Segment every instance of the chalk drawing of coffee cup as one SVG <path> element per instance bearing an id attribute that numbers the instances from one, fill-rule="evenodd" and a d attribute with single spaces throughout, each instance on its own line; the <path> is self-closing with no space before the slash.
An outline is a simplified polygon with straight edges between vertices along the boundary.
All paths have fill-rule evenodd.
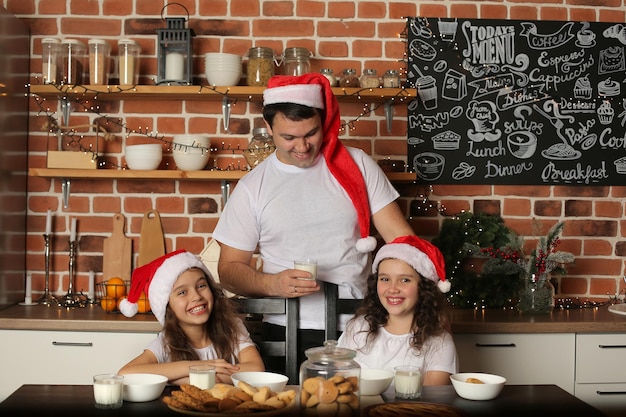
<path id="1" fill-rule="evenodd" d="M 534 155 L 537 145 L 537 136 L 531 132 L 523 131 L 518 131 L 510 134 L 507 138 L 507 146 L 512 155 L 520 159 L 527 159 Z"/>
<path id="2" fill-rule="evenodd" d="M 415 156 L 413 160 L 413 166 L 419 178 L 426 181 L 435 181 L 442 175 L 445 163 L 445 158 L 440 154 L 429 152 L 424 152 Z"/>
<path id="3" fill-rule="evenodd" d="M 437 108 L 437 89 L 436 80 L 431 76 L 427 75 L 427 76 L 420 77 L 417 79 L 416 86 L 420 98 L 423 104 L 426 109 L 433 109 Z"/>
<path id="4" fill-rule="evenodd" d="M 589 47 L 594 45 L 595 43 L 595 39 L 596 35 L 592 32 L 587 30 L 588 31 L 581 31 L 577 33 L 577 40 L 576 45 L 580 47 Z"/>

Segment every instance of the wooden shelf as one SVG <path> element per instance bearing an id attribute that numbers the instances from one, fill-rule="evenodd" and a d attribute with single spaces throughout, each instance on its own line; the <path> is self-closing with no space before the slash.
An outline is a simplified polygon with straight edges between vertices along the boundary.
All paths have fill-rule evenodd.
<path id="1" fill-rule="evenodd" d="M 92 170 L 84 169 L 29 168 L 29 176 L 36 177 L 65 179 L 87 179 L 102 180 L 107 179 L 130 180 L 160 180 L 164 179 L 177 180 L 218 181 L 236 181 L 242 178 L 249 171 L 231 170 L 212 170 L 190 171 L 168 170 L 135 170 L 97 169 Z M 398 183 L 403 182 L 412 182 L 416 180 L 416 174 L 404 172 L 387 172 L 386 174 L 390 181 Z"/>
<path id="2" fill-rule="evenodd" d="M 47 98 L 59 98 L 65 96 L 92 98 L 96 97 L 101 100 L 143 100 L 147 99 L 182 100 L 221 99 L 226 96 L 230 98 L 250 101 L 255 100 L 260 101 L 265 87 L 234 86 L 230 87 L 192 86 L 139 85 L 132 87 L 112 85 L 105 86 L 101 85 L 90 85 L 78 86 L 30 85 L 30 93 Z M 415 97 L 416 90 L 396 88 L 348 88 L 334 87 L 333 92 L 340 102 L 356 102 L 360 101 L 373 102 L 382 102 L 394 99 L 405 99 Z"/>

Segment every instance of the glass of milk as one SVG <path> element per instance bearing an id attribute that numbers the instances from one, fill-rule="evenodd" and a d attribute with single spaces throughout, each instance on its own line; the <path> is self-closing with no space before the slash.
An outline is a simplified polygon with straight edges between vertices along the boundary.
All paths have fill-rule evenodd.
<path id="1" fill-rule="evenodd" d="M 411 365 L 403 365 L 395 367 L 394 386 L 395 384 L 395 397 L 401 399 L 416 399 L 420 397 L 423 384 L 423 379 L 422 368 Z"/>
<path id="2" fill-rule="evenodd" d="M 201 389 L 210 389 L 215 385 L 216 373 L 215 367 L 211 365 L 193 365 L 189 367 L 189 374 L 190 384 L 195 386 Z"/>
<path id="3" fill-rule="evenodd" d="M 310 272 L 312 276 L 309 278 L 301 278 L 299 279 L 312 280 L 317 280 L 317 261 L 313 259 L 304 259 L 302 260 L 298 260 L 294 261 L 294 269 Z"/>
<path id="4" fill-rule="evenodd" d="M 93 382 L 95 407 L 99 409 L 116 409 L 122 407 L 123 401 L 123 376 L 115 374 L 100 374 L 93 377 Z"/>

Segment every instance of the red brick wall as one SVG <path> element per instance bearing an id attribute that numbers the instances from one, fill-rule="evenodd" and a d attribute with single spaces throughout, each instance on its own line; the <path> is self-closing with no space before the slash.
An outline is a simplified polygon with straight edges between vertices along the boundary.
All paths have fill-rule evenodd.
<path id="1" fill-rule="evenodd" d="M 203 53 L 213 51 L 243 54 L 253 45 L 271 46 L 277 53 L 290 46 L 304 46 L 314 52 L 313 70 L 330 66 L 337 73 L 348 67 L 377 69 L 379 73 L 391 68 L 400 68 L 405 46 L 398 38 L 404 27 L 404 16 L 608 21 L 625 22 L 626 8 L 621 0 L 515 1 L 476 2 L 472 1 L 333 1 L 177 0 L 190 10 L 189 26 L 194 29 L 195 74 L 199 83 L 203 82 Z M 143 212 L 150 209 L 160 210 L 168 251 L 182 247 L 199 253 L 209 240 L 222 206 L 219 182 L 72 180 L 69 208 L 62 207 L 61 181 L 31 177 L 29 183 L 29 210 L 28 267 L 32 273 L 35 292 L 43 289 L 43 244 L 41 236 L 48 207 L 55 212 L 51 289 L 55 290 L 61 277 L 67 290 L 67 239 L 71 217 L 78 217 L 79 247 L 77 289 L 86 289 L 87 271 L 96 270 L 97 281 L 102 280 L 102 241 L 110 235 L 112 214 L 120 210 L 127 216 L 127 235 L 133 238 L 136 253 Z M 593 187 L 435 186 L 430 197 L 447 215 L 466 210 L 501 214 L 512 228 L 533 243 L 535 218 L 547 227 L 561 219 L 567 221 L 562 248 L 576 254 L 576 265 L 569 268 L 569 275 L 561 279 L 561 295 L 604 300 L 624 287 L 621 277 L 626 273 L 626 187 Z M 1 0 L 0 4 L 29 24 L 32 34 L 32 83 L 39 83 L 41 38 L 49 37 L 89 39 L 95 37 L 110 39 L 115 54 L 117 40 L 128 36 L 142 45 L 142 83 L 151 84 L 156 72 L 155 29 L 165 26 L 160 13 L 165 2 L 156 0 L 73 0 L 68 2 L 51 0 Z M 258 103 L 239 102 L 233 107 L 229 133 L 221 128 L 221 103 L 196 101 L 110 102 L 99 100 L 89 104 L 100 106 L 99 115 L 86 111 L 74 111 L 71 124 L 90 123 L 105 115 L 117 117 L 128 127 L 168 133 L 211 133 L 217 165 L 223 168 L 241 155 L 228 150 L 245 147 L 253 127 L 261 123 Z M 386 132 L 384 113 L 379 108 L 362 116 L 364 104 L 342 104 L 343 121 L 349 129 L 341 139 L 370 153 L 375 158 L 406 159 L 406 111 L 402 105 L 394 106 L 393 132 Z M 46 106 L 58 117 L 60 109 L 54 100 L 38 105 L 33 98 L 31 108 L 30 167 L 45 167 L 46 149 L 55 149 L 57 143 L 44 130 Z M 431 209 L 411 219 L 416 231 L 428 239 L 437 233 L 443 217 Z M 121 127 L 104 123 L 116 138 L 102 146 L 108 157 L 120 164 L 123 135 Z M 426 190 L 412 185 L 398 185 L 405 209 L 414 198 L 420 199 Z M 172 5 L 166 9 L 173 15 L 183 15 L 182 10 Z"/>

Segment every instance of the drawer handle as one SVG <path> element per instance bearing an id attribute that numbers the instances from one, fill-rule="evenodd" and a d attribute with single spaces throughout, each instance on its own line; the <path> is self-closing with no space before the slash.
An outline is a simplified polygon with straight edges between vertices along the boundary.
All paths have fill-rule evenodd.
<path id="1" fill-rule="evenodd" d="M 475 346 L 478 347 L 516 347 L 516 344 L 514 343 L 502 344 L 488 344 L 476 343 Z"/>
<path id="2" fill-rule="evenodd" d="M 87 347 L 91 347 L 93 346 L 93 342 L 60 342 L 54 341 L 53 340 L 52 345 L 57 346 L 74 346 Z"/>
<path id="3" fill-rule="evenodd" d="M 598 345 L 598 347 L 602 349 L 607 348 L 607 349 L 618 348 L 626 348 L 626 345 Z"/>
<path id="4" fill-rule="evenodd" d="M 595 392 L 599 395 L 626 395 L 626 391 L 599 391 L 599 390 Z"/>

